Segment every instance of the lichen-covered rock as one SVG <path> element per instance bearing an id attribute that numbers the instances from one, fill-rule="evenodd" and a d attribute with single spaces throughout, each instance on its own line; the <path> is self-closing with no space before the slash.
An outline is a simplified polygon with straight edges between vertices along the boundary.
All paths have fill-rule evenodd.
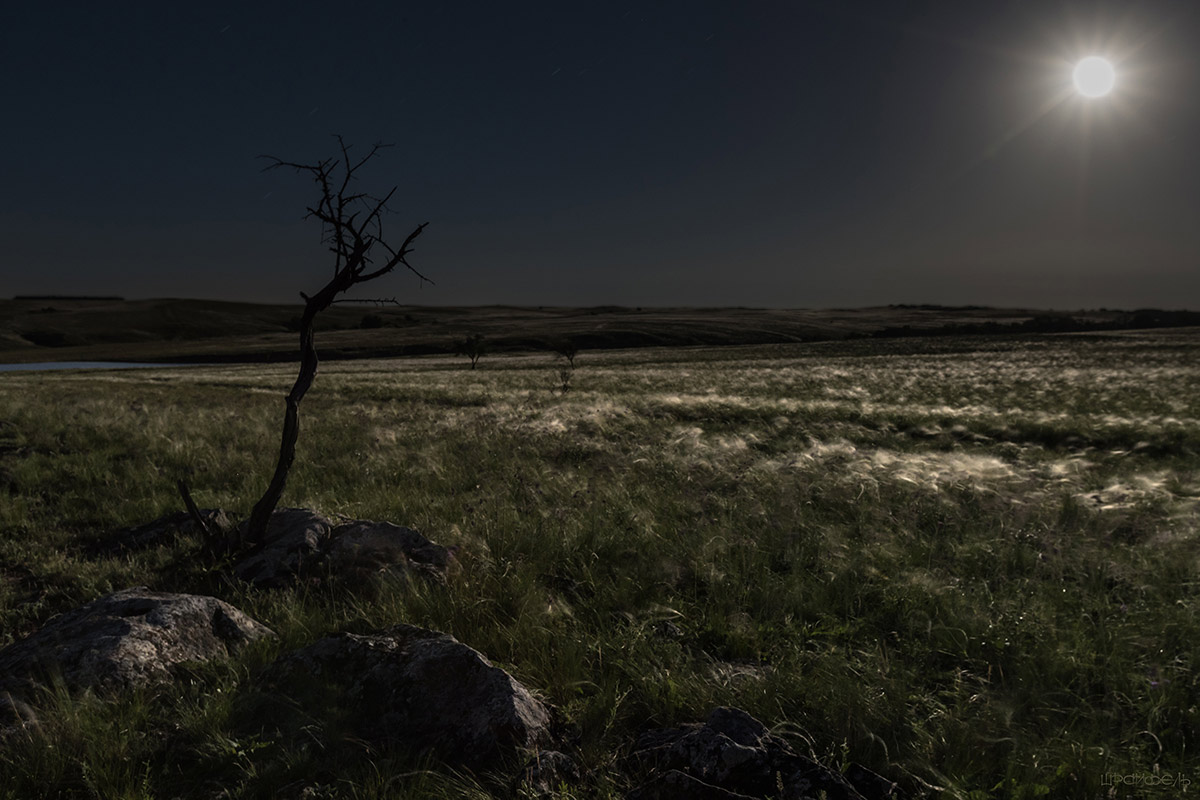
<path id="1" fill-rule="evenodd" d="M 647 732 L 638 739 L 633 754 L 634 764 L 648 772 L 648 780 L 628 795 L 629 800 L 684 800 L 688 798 L 785 798 L 789 800 L 823 796 L 833 800 L 884 800 L 895 796 L 895 785 L 862 767 L 856 767 L 855 773 L 861 780 L 861 786 L 853 784 L 840 774 L 794 752 L 786 741 L 772 734 L 758 721 L 742 710 L 731 708 L 716 708 L 705 723 Z"/>
<path id="2" fill-rule="evenodd" d="M 451 560 L 450 550 L 434 543 L 415 530 L 389 523 L 357 520 L 337 527 L 332 532 L 325 562 L 331 571 L 339 573 L 371 573 L 398 567 L 417 570 L 434 575 L 443 573 Z"/>
<path id="3" fill-rule="evenodd" d="M 120 690 L 147 684 L 170 681 L 175 666 L 226 657 L 250 641 L 274 634 L 267 628 L 221 600 L 206 596 L 155 592 L 139 587 L 111 594 L 51 619 L 36 633 L 0 651 L 0 690 L 22 693 L 56 674 L 68 689 Z"/>
<path id="4" fill-rule="evenodd" d="M 314 681 L 333 693 L 331 700 L 345 712 L 357 735 L 369 742 L 401 744 L 419 752 L 431 751 L 449 763 L 474 768 L 487 767 L 516 754 L 521 749 L 537 747 L 549 740 L 549 711 L 509 674 L 489 662 L 484 656 L 448 635 L 408 625 L 398 625 L 372 635 L 336 634 L 282 657 L 265 672 L 266 681 L 285 694 Z"/>
<path id="5" fill-rule="evenodd" d="M 277 587 L 287 584 L 307 568 L 315 567 L 321 562 L 328 547 L 333 525 L 326 517 L 307 509 L 286 508 L 277 510 L 269 517 L 265 537 L 253 550 L 238 561 L 233 568 L 235 577 L 262 587 Z"/>
<path id="6" fill-rule="evenodd" d="M 263 541 L 234 565 L 233 571 L 238 578 L 262 587 L 280 587 L 307 575 L 338 575 L 352 580 L 367 579 L 383 572 L 403 576 L 414 571 L 429 577 L 441 578 L 453 558 L 451 549 L 435 544 L 415 530 L 385 522 L 357 520 L 335 526 L 324 516 L 305 509 L 282 509 L 272 514 Z"/>

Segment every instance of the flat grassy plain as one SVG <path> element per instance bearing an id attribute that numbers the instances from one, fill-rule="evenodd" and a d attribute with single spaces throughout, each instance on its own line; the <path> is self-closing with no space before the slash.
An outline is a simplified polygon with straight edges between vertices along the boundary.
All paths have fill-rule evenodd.
<path id="1" fill-rule="evenodd" d="M 8 373 L 0 382 L 0 646 L 28 634 L 54 614 L 129 585 L 218 595 L 280 633 L 228 664 L 198 668 L 190 682 L 109 702 L 52 691 L 42 698 L 40 731 L 0 746 L 0 797 L 285 797 L 311 784 L 316 797 L 485 797 L 506 794 L 496 779 L 463 775 L 346 737 L 337 709 L 284 703 L 255 686 L 255 672 L 278 654 L 336 630 L 367 631 L 402 621 L 446 631 L 489 657 L 562 712 L 585 778 L 559 797 L 619 797 L 629 788 L 620 759 L 642 729 L 700 720 L 714 705 L 738 705 L 830 766 L 859 762 L 899 782 L 910 794 L 964 798 L 1180 796 L 1180 785 L 1111 786 L 1109 776 L 1170 775 L 1200 784 L 1200 539 L 1200 330 L 1085 335 L 873 340 L 745 347 L 583 352 L 566 393 L 560 392 L 559 363 L 547 355 L 486 356 L 472 372 L 463 360 L 435 357 L 326 363 L 303 404 L 298 457 L 283 504 L 414 526 L 442 545 L 458 545 L 460 567 L 445 586 L 385 584 L 360 594 L 328 583 L 268 592 L 232 584 L 188 536 L 139 552 L 110 552 L 111 532 L 180 508 L 174 481 L 186 477 L 199 503 L 247 513 L 270 475 L 291 365 L 248 365 L 102 372 Z"/>

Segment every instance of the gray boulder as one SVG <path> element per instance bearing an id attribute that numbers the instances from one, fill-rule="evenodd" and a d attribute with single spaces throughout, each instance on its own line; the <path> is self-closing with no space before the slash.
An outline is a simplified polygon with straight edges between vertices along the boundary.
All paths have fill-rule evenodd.
<path id="1" fill-rule="evenodd" d="M 141 586 L 105 596 L 74 610 L 54 617 L 33 635 L 0 650 L 0 690 L 21 694 L 57 675 L 69 690 L 92 688 L 108 691 L 170 681 L 175 667 L 190 662 L 202 662 L 226 657 L 254 639 L 274 635 L 272 631 L 221 600 L 206 596 L 153 592 Z"/>
<path id="2" fill-rule="evenodd" d="M 834 800 L 882 800 L 895 797 L 895 785 L 857 765 L 852 771 L 862 784 L 852 784 L 847 778 L 807 757 L 796 754 L 787 742 L 771 733 L 758 721 L 745 712 L 734 708 L 716 708 L 704 723 L 647 732 L 638 739 L 633 754 L 634 766 L 648 773 L 647 781 L 628 795 L 629 800 L 684 800 L 688 798 L 711 798 L 715 800 L 780 797 L 790 800 L 821 796 Z"/>
<path id="3" fill-rule="evenodd" d="M 331 571 L 339 573 L 351 573 L 370 574 L 397 568 L 437 576 L 443 574 L 452 560 L 451 549 L 435 544 L 415 530 L 385 522 L 375 522 L 357 520 L 337 527 L 332 531 L 326 561 Z"/>
<path id="4" fill-rule="evenodd" d="M 330 543 L 330 535 L 334 526 L 326 517 L 307 509 L 286 508 L 274 511 L 268 521 L 267 530 L 262 542 L 236 563 L 233 568 L 234 575 L 243 580 L 265 588 L 282 586 L 292 581 L 305 570 L 320 564 Z M 242 533 L 247 525 L 243 524 Z"/>
<path id="5" fill-rule="evenodd" d="M 492 665 L 484 656 L 448 635 L 408 625 L 397 625 L 373 635 L 337 634 L 280 658 L 264 672 L 267 683 L 288 695 L 305 687 L 333 693 L 327 699 L 343 710 L 356 735 L 371 743 L 398 744 L 418 752 L 432 752 L 448 763 L 473 768 L 488 767 L 516 755 L 520 750 L 537 747 L 549 741 L 550 716 L 547 708 L 506 672 Z"/>
<path id="6" fill-rule="evenodd" d="M 351 580 L 368 579 L 382 573 L 405 576 L 412 572 L 440 579 L 453 559 L 451 549 L 435 544 L 415 530 L 385 522 L 356 520 L 335 526 L 324 516 L 305 509 L 282 509 L 272 514 L 264 540 L 235 564 L 233 570 L 236 577 L 261 587 L 281 587 L 305 576 L 337 574 Z"/>

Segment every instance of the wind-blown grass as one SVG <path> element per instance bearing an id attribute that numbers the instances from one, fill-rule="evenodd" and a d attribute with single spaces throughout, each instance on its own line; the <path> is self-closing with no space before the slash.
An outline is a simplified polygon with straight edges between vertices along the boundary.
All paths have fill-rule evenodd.
<path id="1" fill-rule="evenodd" d="M 184 476 L 201 504 L 247 512 L 271 472 L 289 366 L 249 366 L 99 373 L 9 374 L 0 390 L 0 645 L 27 634 L 53 614 L 127 585 L 217 594 L 281 633 L 229 665 L 200 668 L 191 684 L 110 703 L 57 693 L 44 698 L 41 733 L 0 747 L 0 797 L 34 796 L 53 786 L 65 796 L 164 797 L 187 795 L 263 796 L 305 779 L 346 797 L 488 796 L 504 787 L 360 744 L 340 732 L 335 709 L 293 708 L 255 687 L 254 671 L 280 652 L 339 629 L 366 631 L 400 621 L 437 628 L 480 650 L 558 708 L 578 736 L 570 746 L 589 776 L 566 797 L 621 796 L 620 756 L 639 730 L 699 719 L 715 705 L 739 705 L 834 766 L 858 760 L 919 793 L 964 797 L 1105 797 L 1105 774 L 1173 774 L 1192 779 L 1200 724 L 1197 517 L 1200 477 L 1200 339 L 1175 332 L 1012 341 L 953 339 L 581 354 L 569 394 L 556 391 L 556 365 L 550 357 L 492 356 L 472 371 L 447 357 L 326 364 L 304 403 L 297 461 L 283 502 L 334 514 L 396 521 L 462 550 L 448 587 L 387 585 L 356 597 L 329 585 L 263 593 L 227 583 L 190 538 L 125 556 L 104 553 L 107 532 L 178 508 L 175 480 Z"/>

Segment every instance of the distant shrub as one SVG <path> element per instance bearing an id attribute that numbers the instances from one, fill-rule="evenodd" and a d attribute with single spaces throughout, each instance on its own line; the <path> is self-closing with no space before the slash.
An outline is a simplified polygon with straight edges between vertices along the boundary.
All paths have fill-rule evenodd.
<path id="1" fill-rule="evenodd" d="M 561 393 L 565 395 L 569 391 L 571 380 L 573 376 L 574 368 L 570 363 L 564 364 L 560 364 L 558 371 L 559 386 Z"/>
<path id="2" fill-rule="evenodd" d="M 574 359 L 578 352 L 578 347 L 573 340 L 564 339 L 559 341 L 552 343 L 550 349 L 555 353 L 566 359 L 573 370 L 574 367 Z"/>
<path id="3" fill-rule="evenodd" d="M 367 314 L 362 319 L 360 323 L 360 328 L 365 329 L 374 329 L 384 327 L 385 322 L 382 316 L 375 314 Z"/>
<path id="4" fill-rule="evenodd" d="M 478 360 L 482 355 L 486 353 L 487 347 L 482 334 L 474 334 L 454 343 L 455 354 L 467 356 L 470 359 L 471 369 L 475 369 Z"/>

